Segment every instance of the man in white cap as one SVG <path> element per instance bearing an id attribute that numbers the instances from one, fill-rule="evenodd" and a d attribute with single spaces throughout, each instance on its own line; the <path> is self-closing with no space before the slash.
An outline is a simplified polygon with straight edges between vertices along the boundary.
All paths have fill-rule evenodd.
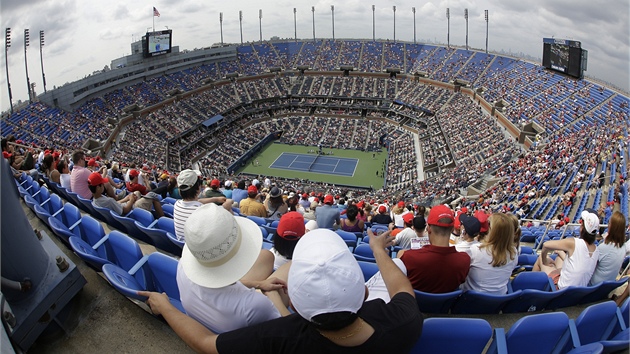
<path id="1" fill-rule="evenodd" d="M 266 292 L 286 288 L 286 283 L 276 278 L 268 278 L 273 269 L 274 255 L 267 250 L 262 250 L 262 234 L 259 227 L 247 218 L 236 217 L 214 203 L 209 203 L 198 208 L 190 215 L 185 226 L 186 240 L 177 271 L 177 281 L 182 304 L 188 315 L 216 333 L 221 333 L 290 314 L 283 304 L 277 309 L 270 299 L 256 289 Z"/>
<path id="2" fill-rule="evenodd" d="M 558 289 L 565 288 L 569 286 L 587 286 L 595 270 L 599 256 L 599 250 L 595 244 L 596 236 L 600 224 L 598 215 L 591 210 L 584 210 L 581 214 L 580 238 L 570 237 L 559 240 L 548 241 L 543 244 L 542 251 L 533 268 L 533 271 L 544 271 L 552 278 Z M 550 251 L 554 251 L 557 255 L 556 259 L 554 260 L 547 256 Z"/>
<path id="3" fill-rule="evenodd" d="M 199 198 L 202 183 L 201 172 L 187 169 L 180 172 L 177 178 L 178 188 L 182 198 L 175 203 L 173 215 L 175 234 L 178 240 L 185 241 L 184 226 L 188 218 L 196 209 L 204 204 L 211 203 L 215 203 L 222 204 L 225 209 L 231 212 L 232 201 L 224 197 Z"/>
<path id="4" fill-rule="evenodd" d="M 363 275 L 360 268 L 342 239 L 329 229 L 317 229 L 304 235 L 296 246 L 288 276 L 288 291 L 295 314 L 241 329 L 216 335 L 172 306 L 165 294 L 139 292 L 139 296 L 148 296 L 148 303 L 155 314 L 161 314 L 180 337 L 193 349 L 199 352 L 216 353 L 364 353 L 409 352 L 417 341 L 421 333 L 423 318 L 418 310 L 411 285 L 405 276 L 393 262 L 385 249 L 392 239 L 387 232 L 377 236 L 369 232 L 371 247 L 392 299 L 388 304 L 380 300 L 364 302 L 365 290 Z"/>

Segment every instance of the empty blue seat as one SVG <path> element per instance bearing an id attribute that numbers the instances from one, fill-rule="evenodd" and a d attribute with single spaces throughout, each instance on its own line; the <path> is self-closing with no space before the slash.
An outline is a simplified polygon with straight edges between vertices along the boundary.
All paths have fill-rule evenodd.
<path id="1" fill-rule="evenodd" d="M 335 232 L 342 238 L 349 248 L 353 248 L 357 246 L 357 238 L 355 234 L 354 233 L 341 230 L 336 230 Z"/>
<path id="2" fill-rule="evenodd" d="M 607 298 L 608 294 L 615 289 L 621 286 L 627 282 L 629 278 L 624 276 L 622 279 L 609 281 L 605 281 L 600 284 L 596 285 L 596 289 L 591 293 L 586 295 L 580 300 L 579 304 L 586 304 L 602 300 Z"/>
<path id="3" fill-rule="evenodd" d="M 267 225 L 267 221 L 264 218 L 255 216 L 247 216 L 245 217 L 253 221 L 258 225 L 260 226 Z"/>
<path id="4" fill-rule="evenodd" d="M 569 343 L 575 347 L 596 342 L 603 343 L 606 352 L 612 352 L 627 349 L 630 345 L 630 339 L 628 336 L 628 331 L 623 322 L 622 316 L 614 301 L 608 301 L 592 305 L 583 310 L 575 321 L 571 320 L 570 323 L 574 330 L 573 343 Z M 621 329 L 618 333 L 613 332 L 617 329 Z"/>
<path id="5" fill-rule="evenodd" d="M 507 302 L 520 296 L 521 292 L 520 290 L 515 292 L 503 295 L 493 295 L 472 290 L 464 292 L 457 300 L 451 308 L 451 312 L 454 314 L 486 314 L 499 313 Z"/>
<path id="6" fill-rule="evenodd" d="M 124 226 L 114 218 L 110 211 L 111 211 L 111 209 L 98 206 L 94 204 L 92 204 L 96 214 L 100 214 L 101 216 L 101 220 L 105 219 L 105 221 L 109 226 L 124 232 L 126 232 L 126 230 Z"/>
<path id="7" fill-rule="evenodd" d="M 363 243 L 358 245 L 357 245 L 354 250 L 354 256 L 357 261 L 376 262 L 372 251 L 369 245 L 370 244 Z"/>
<path id="8" fill-rule="evenodd" d="M 128 297 L 142 301 L 146 301 L 146 298 L 138 295 L 137 292 L 141 290 L 159 292 L 165 292 L 169 298 L 171 303 L 181 311 L 185 312 L 181 304 L 179 291 L 176 280 L 178 261 L 158 252 L 156 252 L 144 257 L 139 261 L 128 271 L 112 264 L 107 264 L 103 266 L 103 272 L 108 280 L 119 292 Z"/>
<path id="9" fill-rule="evenodd" d="M 126 216 L 121 216 L 112 210 L 110 210 L 110 213 L 116 221 L 120 223 L 124 227 L 124 231 L 130 236 L 137 239 L 143 242 L 151 244 L 151 240 L 146 236 L 146 234 L 139 229 L 136 224 L 136 220 L 129 215 L 133 214 L 136 210 L 136 209 L 130 211 Z"/>
<path id="10" fill-rule="evenodd" d="M 424 313 L 448 313 L 450 309 L 453 304 L 462 294 L 462 290 L 456 290 L 452 292 L 446 293 L 440 293 L 438 294 L 422 292 L 417 290 L 414 290 L 415 295 L 419 310 Z"/>
<path id="11" fill-rule="evenodd" d="M 556 292 L 563 292 L 563 295 L 557 297 L 553 299 L 547 304 L 546 309 L 553 310 L 566 307 L 574 306 L 580 303 L 583 298 L 587 295 L 591 293 L 596 290 L 596 287 L 576 287 L 571 286 L 559 290 Z"/>
<path id="12" fill-rule="evenodd" d="M 516 276 L 508 285 L 509 292 L 517 291 L 518 290 L 531 289 L 543 291 L 551 291 L 553 284 L 550 280 L 549 276 L 545 272 L 539 271 L 533 271 L 529 272 L 523 272 L 516 275 Z"/>
<path id="13" fill-rule="evenodd" d="M 170 241 L 180 248 L 183 249 L 185 242 L 178 240 L 174 233 L 172 232 L 167 232 L 167 236 Z"/>
<path id="14" fill-rule="evenodd" d="M 147 226 L 142 225 L 140 222 L 136 221 L 136 225 L 141 231 L 145 233 L 147 237 L 151 239 L 153 245 L 157 248 L 166 252 L 179 256 L 181 256 L 182 249 L 174 244 L 170 241 L 167 235 L 168 230 L 160 228 L 159 224 L 161 219 L 167 219 L 173 221 L 169 218 L 164 216 L 154 221 L 151 225 Z"/>
<path id="15" fill-rule="evenodd" d="M 104 264 L 114 264 L 125 270 L 131 269 L 143 256 L 141 249 L 136 241 L 121 232 L 115 230 L 103 236 L 95 242 L 86 241 L 74 236 L 70 238 L 70 244 L 75 253 L 88 264 L 100 272 Z"/>
<path id="16" fill-rule="evenodd" d="M 420 339 L 417 341 L 411 352 L 412 354 L 431 353 L 481 353 L 492 336 L 492 329 L 490 325 L 486 320 L 470 318 L 428 318 L 424 322 Z M 391 346 L 395 346 L 394 342 Z"/>
<path id="17" fill-rule="evenodd" d="M 74 236 L 80 236 L 80 228 L 77 228 L 81 221 L 81 214 L 78 208 L 72 204 L 66 202 L 61 212 L 54 216 L 49 217 L 48 224 L 55 235 L 68 244 L 69 237 Z"/>
<path id="18" fill-rule="evenodd" d="M 364 278 L 366 282 L 375 274 L 380 270 L 376 264 L 377 263 L 362 261 L 357 261 L 362 271 Z"/>
<path id="19" fill-rule="evenodd" d="M 170 217 L 168 218 L 173 218 L 174 212 L 174 208 L 173 204 L 170 204 L 166 203 L 161 206 L 165 216 Z"/>
<path id="20" fill-rule="evenodd" d="M 503 328 L 499 328 L 495 329 L 494 339 L 487 352 L 488 354 L 503 353 L 517 354 L 521 353 L 525 354 L 534 353 L 552 353 L 558 346 L 563 347 L 565 342 L 568 338 L 569 330 L 569 318 L 564 312 L 554 312 L 552 313 L 538 314 L 525 316 L 514 323 L 506 333 Z"/>

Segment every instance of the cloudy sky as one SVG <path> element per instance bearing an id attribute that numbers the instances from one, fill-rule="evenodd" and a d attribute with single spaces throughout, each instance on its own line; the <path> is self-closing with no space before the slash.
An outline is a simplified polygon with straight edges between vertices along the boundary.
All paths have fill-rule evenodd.
<path id="1" fill-rule="evenodd" d="M 376 37 L 393 39 L 394 33 L 394 16 L 392 6 L 396 6 L 396 39 L 413 41 L 413 19 L 412 6 L 416 7 L 417 41 L 446 43 L 447 31 L 446 8 L 451 8 L 450 43 L 465 46 L 465 29 L 464 9 L 469 9 L 469 45 L 474 48 L 485 49 L 485 29 L 484 10 L 489 10 L 489 50 L 519 52 L 538 58 L 542 57 L 542 37 L 551 37 L 578 40 L 589 51 L 587 75 L 609 82 L 629 91 L 630 49 L 630 0 L 538 0 L 520 1 L 490 0 L 434 0 L 419 2 L 408 0 L 339 1 L 319 0 L 230 1 L 176 0 L 131 1 L 115 0 L 2 0 L 0 14 L 3 26 L 12 28 L 9 56 L 9 73 L 14 103 L 27 98 L 23 32 L 25 28 L 30 29 L 31 37 L 28 53 L 29 78 L 38 93 L 43 91 L 39 44 L 39 30 L 45 30 L 44 67 L 48 89 L 79 79 L 110 64 L 111 60 L 130 53 L 130 43 L 153 26 L 152 7 L 156 7 L 162 16 L 155 18 L 155 29 L 173 29 L 173 44 L 182 50 L 205 47 L 220 41 L 219 12 L 224 13 L 223 30 L 225 42 L 240 42 L 238 11 L 243 10 L 243 36 L 245 41 L 259 39 L 258 10 L 263 10 L 262 26 L 263 38 L 274 36 L 285 38 L 294 36 L 293 8 L 297 9 L 297 38 L 312 38 L 312 17 L 311 6 L 315 6 L 316 37 L 332 37 L 331 5 L 335 5 L 335 38 L 372 38 L 372 3 L 376 6 Z M 9 108 L 6 76 L 4 69 L 0 79 L 0 103 L 2 111 Z"/>

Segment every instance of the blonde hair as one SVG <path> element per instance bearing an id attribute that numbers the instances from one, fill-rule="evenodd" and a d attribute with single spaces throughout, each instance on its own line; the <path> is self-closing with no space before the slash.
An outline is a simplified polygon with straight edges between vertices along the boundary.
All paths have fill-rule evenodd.
<path id="1" fill-rule="evenodd" d="M 492 256 L 492 261 L 491 263 L 493 267 L 499 267 L 508 263 L 508 252 L 510 260 L 514 259 L 516 256 L 516 249 L 514 239 L 514 224 L 509 215 L 501 213 L 496 213 L 491 215 L 489 219 L 490 229 L 487 235 L 482 242 L 480 249 L 487 246 Z"/>

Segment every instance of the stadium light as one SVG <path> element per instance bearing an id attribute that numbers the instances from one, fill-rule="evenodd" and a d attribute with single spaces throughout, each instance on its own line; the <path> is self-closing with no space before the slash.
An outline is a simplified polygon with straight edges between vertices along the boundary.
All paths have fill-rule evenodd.
<path id="1" fill-rule="evenodd" d="M 446 9 L 447 27 L 447 48 L 450 48 L 450 9 L 448 8 Z"/>
<path id="2" fill-rule="evenodd" d="M 313 23 L 312 21 L 313 29 L 313 39 L 314 43 L 316 41 L 315 26 L 315 8 L 316 7 L 312 6 L 312 17 Z"/>
<path id="3" fill-rule="evenodd" d="M 414 44 L 416 44 L 416 8 L 414 7 L 412 7 L 413 19 L 414 37 Z"/>
<path id="4" fill-rule="evenodd" d="M 295 8 L 293 8 L 294 18 L 294 38 L 296 42 L 297 40 L 297 24 L 296 17 L 297 9 Z"/>
<path id="5" fill-rule="evenodd" d="M 27 84 L 29 103 L 32 103 L 31 91 L 31 87 L 30 82 L 28 71 L 27 56 L 27 47 L 29 46 L 29 42 L 30 38 L 29 29 L 24 29 L 24 48 L 25 64 L 25 68 Z"/>
<path id="6" fill-rule="evenodd" d="M 464 9 L 464 15 L 466 22 L 466 39 L 465 37 L 466 43 L 466 50 L 468 50 L 468 16 L 468 8 Z"/>
<path id="7" fill-rule="evenodd" d="M 394 44 L 396 41 L 396 7 L 394 4 L 393 9 L 393 38 Z"/>
<path id="8" fill-rule="evenodd" d="M 331 5 L 332 23 L 332 36 L 333 42 L 335 39 L 335 34 L 334 27 L 335 29 L 334 12 L 334 5 Z"/>
<path id="9" fill-rule="evenodd" d="M 12 95 L 11 87 L 9 78 L 8 61 L 8 48 L 10 48 L 11 44 L 11 28 L 7 27 L 5 30 L 5 61 L 6 75 L 8 88 L 9 102 L 10 104 L 11 114 L 13 114 Z"/>
<path id="10" fill-rule="evenodd" d="M 44 69 L 43 60 L 43 56 L 44 36 L 44 30 L 40 30 L 40 58 L 42 74 L 43 84 L 44 92 L 47 92 L 46 87 L 46 82 Z"/>
<path id="11" fill-rule="evenodd" d="M 239 16 L 240 30 L 240 34 L 241 44 L 243 44 L 243 38 L 242 23 L 243 15 L 241 10 L 239 10 Z"/>
<path id="12" fill-rule="evenodd" d="M 261 44 L 262 42 L 262 13 L 262 9 L 259 9 L 259 23 L 260 39 Z"/>
<path id="13" fill-rule="evenodd" d="M 373 41 L 375 41 L 375 5 L 372 5 L 373 19 Z"/>
<path id="14" fill-rule="evenodd" d="M 223 46 L 224 41 L 223 40 L 223 14 L 221 11 L 219 14 L 220 26 L 221 43 Z"/>
<path id="15" fill-rule="evenodd" d="M 488 52 L 488 20 L 489 22 L 488 10 L 484 10 L 485 14 L 486 28 L 486 55 Z"/>

